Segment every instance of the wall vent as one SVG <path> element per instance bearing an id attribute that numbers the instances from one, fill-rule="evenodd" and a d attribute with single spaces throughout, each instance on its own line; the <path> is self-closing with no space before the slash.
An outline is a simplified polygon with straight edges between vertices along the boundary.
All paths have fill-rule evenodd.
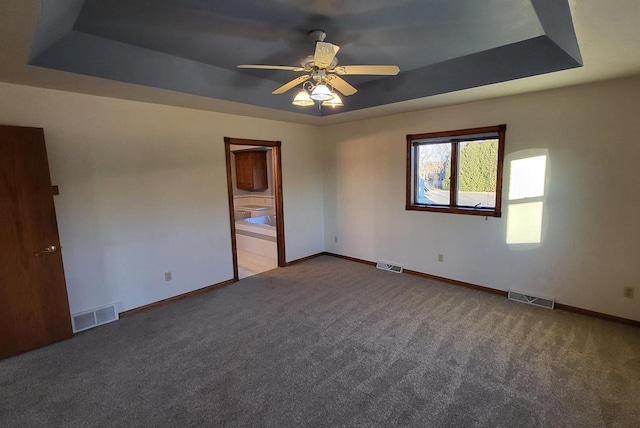
<path id="1" fill-rule="evenodd" d="M 392 272 L 397 273 L 402 273 L 403 271 L 403 267 L 398 265 L 395 265 L 384 262 L 378 262 L 376 265 L 377 268 L 383 270 Z"/>
<path id="2" fill-rule="evenodd" d="M 549 309 L 554 309 L 555 300 L 538 296 L 535 296 L 527 293 L 514 290 L 508 290 L 508 299 L 519 302 L 533 305 Z"/>
<path id="3" fill-rule="evenodd" d="M 117 307 L 118 307 L 118 303 L 113 304 L 75 314 L 72 315 L 72 321 L 74 334 L 94 327 L 114 321 L 119 319 Z"/>

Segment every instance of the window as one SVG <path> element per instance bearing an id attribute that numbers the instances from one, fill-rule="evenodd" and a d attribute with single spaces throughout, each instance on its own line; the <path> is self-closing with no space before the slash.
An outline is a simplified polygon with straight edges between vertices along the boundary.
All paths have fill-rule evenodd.
<path id="1" fill-rule="evenodd" d="M 506 125 L 498 126 L 423 134 L 407 135 L 407 163 L 406 210 L 428 211 L 501 217 L 502 174 Z"/>

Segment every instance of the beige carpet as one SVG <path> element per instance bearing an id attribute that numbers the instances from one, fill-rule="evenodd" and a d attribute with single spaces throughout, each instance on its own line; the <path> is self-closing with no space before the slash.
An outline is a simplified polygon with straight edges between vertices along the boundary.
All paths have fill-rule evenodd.
<path id="1" fill-rule="evenodd" d="M 261 426 L 284 427 L 319 426 L 512 427 L 640 427 L 640 329 L 561 311 L 551 311 L 511 302 L 502 297 L 411 276 L 379 271 L 372 267 L 325 256 L 255 276 L 228 287 L 148 311 L 78 335 L 71 340 L 0 362 L 0 427 L 51 426 Z"/>

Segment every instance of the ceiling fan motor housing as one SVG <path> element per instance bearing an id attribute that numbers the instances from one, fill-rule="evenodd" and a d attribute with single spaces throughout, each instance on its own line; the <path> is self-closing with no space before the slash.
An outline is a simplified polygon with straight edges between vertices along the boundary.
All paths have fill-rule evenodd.
<path id="1" fill-rule="evenodd" d="M 314 67 L 314 58 L 315 52 L 311 52 L 306 55 L 300 59 L 300 63 L 302 67 L 309 71 L 313 69 Z M 327 67 L 328 70 L 332 70 L 334 68 L 338 65 L 338 59 L 335 55 L 331 62 L 329 67 Z"/>

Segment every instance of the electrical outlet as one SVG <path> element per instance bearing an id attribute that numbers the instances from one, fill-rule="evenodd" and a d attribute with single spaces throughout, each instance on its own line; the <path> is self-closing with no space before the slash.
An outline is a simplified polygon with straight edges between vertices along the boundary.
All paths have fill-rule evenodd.
<path id="1" fill-rule="evenodd" d="M 171 281 L 172 279 L 172 272 L 168 271 L 170 272 L 165 272 L 164 277 L 165 277 L 165 281 Z"/>
<path id="2" fill-rule="evenodd" d="M 623 288 L 623 297 L 628 298 L 633 298 L 634 296 L 634 291 L 635 291 L 633 287 L 626 286 L 624 287 Z"/>
<path id="3" fill-rule="evenodd" d="M 438 254 L 438 262 L 443 262 L 444 260 L 444 255 L 442 254 Z"/>
<path id="4" fill-rule="evenodd" d="M 338 241 L 338 236 L 334 236 L 334 242 L 337 243 Z"/>

